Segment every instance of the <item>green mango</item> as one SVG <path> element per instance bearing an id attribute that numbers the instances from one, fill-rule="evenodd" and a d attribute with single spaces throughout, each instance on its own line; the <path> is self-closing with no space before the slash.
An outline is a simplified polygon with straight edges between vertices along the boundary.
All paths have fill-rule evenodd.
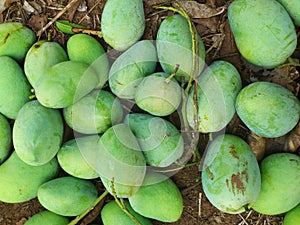
<path id="1" fill-rule="evenodd" d="M 24 63 L 24 71 L 27 78 L 33 89 L 39 78 L 44 75 L 45 71 L 50 67 L 58 63 L 69 60 L 65 51 L 61 46 L 61 45 L 56 42 L 48 41 L 44 40 L 40 40 L 33 45 L 29 50 L 26 55 Z"/>
<path id="2" fill-rule="evenodd" d="M 300 111 L 300 105 L 299 101 L 295 95 L 287 89 L 277 84 L 269 82 L 255 82 L 243 88 L 238 95 L 235 104 L 237 113 L 241 119 L 251 131 L 260 136 L 270 138 L 274 138 L 282 136 L 286 134 L 293 129 L 298 122 Z"/>
<path id="3" fill-rule="evenodd" d="M 119 224 L 126 225 L 136 225 L 136 223 L 124 212 L 122 210 L 118 204 L 114 201 L 109 201 L 111 202 L 106 203 L 102 209 L 101 212 L 101 218 L 103 222 L 104 225 L 121 225 Z M 152 225 L 152 222 L 148 219 L 140 215 L 133 210 L 128 201 L 129 200 L 124 200 L 123 202 L 126 208 L 138 221 L 141 225 Z"/>
<path id="4" fill-rule="evenodd" d="M 85 179 L 94 179 L 99 177 L 98 173 L 94 169 L 84 157 L 84 155 L 91 154 L 96 154 L 97 142 L 99 138 L 96 134 L 92 136 L 78 137 L 79 138 L 72 139 L 64 143 L 58 152 L 57 157 L 59 164 L 64 171 L 73 176 L 78 178 Z M 95 152 L 90 152 L 93 151 Z"/>
<path id="5" fill-rule="evenodd" d="M 138 189 L 142 183 L 146 172 L 146 164 L 145 159 L 136 138 L 127 125 L 123 123 L 112 126 L 100 137 L 98 144 L 98 150 L 96 162 L 96 169 L 99 174 L 102 181 L 107 190 L 112 194 L 116 194 L 118 197 L 125 198 L 133 195 Z"/>
<path id="6" fill-rule="evenodd" d="M 208 67 L 207 67 L 199 77 L 198 81 L 197 92 L 198 116 L 198 126 L 197 128 L 194 121 L 195 117 L 194 84 L 189 94 L 186 108 L 189 125 L 194 129 L 204 133 L 217 132 L 225 128 L 235 114 L 235 103 L 236 97 L 242 87 L 242 82 L 239 73 L 231 63 L 223 61 L 215 61 Z"/>
<path id="7" fill-rule="evenodd" d="M 104 49 L 100 42 L 96 39 L 86 34 L 75 34 L 68 39 L 67 44 L 67 50 L 69 57 L 70 61 L 77 61 L 85 63 L 92 66 L 98 76 L 99 84 L 98 82 L 97 88 L 102 88 L 108 79 L 109 67 L 109 63 L 108 58 Z"/>
<path id="8" fill-rule="evenodd" d="M 15 150 L 21 160 L 30 165 L 36 166 L 44 164 L 51 160 L 55 156 L 59 149 L 62 141 L 63 133 L 63 123 L 61 115 L 59 111 L 55 109 L 46 108 L 40 104 L 36 99 L 25 104 L 20 111 L 15 121 L 12 134 L 12 137 Z"/>
<path id="9" fill-rule="evenodd" d="M 278 1 L 262 0 L 235 0 L 228 6 L 228 16 L 230 27 L 234 37 L 238 50 L 245 59 L 254 65 L 266 68 L 273 68 L 284 63 L 292 54 L 295 51 L 297 43 L 297 37 L 295 27 L 289 15 L 283 6 Z"/>
<path id="10" fill-rule="evenodd" d="M 145 26 L 145 18 L 143 4 L 143 0 L 108 0 L 105 4 L 101 17 L 101 29 L 105 42 L 109 44 L 113 48 L 119 51 L 123 51 L 129 48 L 133 44 L 141 38 L 144 32 Z"/>
<path id="11" fill-rule="evenodd" d="M 299 225 L 300 223 L 300 204 L 297 205 L 299 206 L 297 206 L 286 213 L 284 217 L 283 225 Z"/>
<path id="12" fill-rule="evenodd" d="M 189 25 L 188 20 L 179 14 L 175 14 L 167 17 L 163 20 L 158 30 L 157 35 L 156 42 L 158 58 L 164 72 L 171 74 L 176 70 L 177 65 L 179 65 L 178 71 L 176 73 L 176 77 L 178 81 L 182 81 L 186 82 L 189 81 L 192 75 L 193 67 L 193 58 L 192 41 L 192 37 Z M 197 58 L 198 62 L 198 76 L 204 68 L 205 62 L 205 49 L 204 45 L 200 36 L 198 34 L 198 54 Z"/>
<path id="13" fill-rule="evenodd" d="M 9 155 L 12 144 L 11 126 L 10 125 L 8 121 L 4 116 L 0 114 L 0 164 L 4 162 Z"/>
<path id="14" fill-rule="evenodd" d="M 202 179 L 202 185 L 204 192 L 210 203 L 223 212 L 233 214 L 243 213 L 249 206 L 251 207 L 257 201 L 261 186 L 261 177 L 258 163 L 254 154 L 251 148 L 245 141 L 238 137 L 230 134 L 224 134 L 226 135 L 221 135 L 216 138 L 210 143 L 205 156 L 201 175 Z"/>
<path id="15" fill-rule="evenodd" d="M 274 215 L 281 214 L 287 212 L 298 205 L 300 202 L 300 157 L 294 154 L 288 153 L 275 153 L 268 156 L 262 160 L 260 165 L 261 177 L 261 191 L 259 192 L 259 196 L 256 202 L 251 206 L 255 211 L 267 215 Z"/>
<path id="16" fill-rule="evenodd" d="M 300 10 L 299 12 L 300 5 L 300 1 L 298 0 L 278 0 L 285 8 L 294 21 L 294 23 L 298 26 L 300 26 Z"/>
<path id="17" fill-rule="evenodd" d="M 136 137 L 145 157 L 147 164 L 158 167 L 166 167 L 170 165 L 180 158 L 183 153 L 184 149 L 184 144 L 183 139 L 180 133 L 176 127 L 171 123 L 163 118 L 152 116 L 148 114 L 133 113 L 126 116 L 124 123 L 128 124 L 130 128 Z"/>
<path id="18" fill-rule="evenodd" d="M 59 166 L 55 157 L 47 163 L 43 165 L 39 166 L 32 166 L 25 163 L 19 158 L 15 151 L 13 151 L 9 158 L 0 166 L 0 201 L 8 203 L 19 203 L 27 201 L 36 198 L 39 186 L 48 181 L 52 179 L 58 174 L 59 170 Z"/>
<path id="19" fill-rule="evenodd" d="M 48 210 L 62 216 L 76 216 L 81 214 L 91 207 L 93 203 L 97 198 L 98 193 L 96 188 L 94 184 L 90 181 L 77 178 L 70 176 L 66 176 L 51 180 L 41 185 L 38 190 L 38 199 L 42 206 Z"/>
<path id="20" fill-rule="evenodd" d="M 16 61 L 11 58 L 7 56 L 0 56 L 0 78 L 1 76 L 0 85 L 0 112 L 5 116 L 10 119 L 16 119 L 18 113 L 24 104 L 30 100 L 31 93 L 30 89 L 31 89 L 30 85 L 27 80 L 22 69 Z"/>
<path id="21" fill-rule="evenodd" d="M 49 68 L 36 84 L 35 91 L 36 96 L 40 103 L 45 106 L 51 108 L 63 108 L 71 105 L 76 102 L 87 94 L 95 88 L 98 83 L 98 79 L 97 75 L 91 67 L 85 63 L 73 61 L 66 61 L 57 64 Z"/>
<path id="22" fill-rule="evenodd" d="M 58 215 L 50 211 L 46 210 L 44 211 L 42 211 L 36 214 L 35 214 L 26 221 L 24 225 L 42 225 L 40 224 L 47 225 L 68 225 L 69 223 L 69 219 L 60 215 Z"/>
<path id="23" fill-rule="evenodd" d="M 154 72 L 156 68 L 157 61 L 156 56 L 156 50 L 154 46 L 150 40 L 145 40 L 136 43 L 116 59 L 112 65 L 111 69 L 109 73 L 109 85 L 112 92 L 119 97 L 125 99 L 133 99 L 138 85 L 144 77 Z"/>
<path id="24" fill-rule="evenodd" d="M 181 100 L 181 93 L 182 89 L 174 78 L 168 80 L 168 74 L 162 72 L 158 72 L 150 75 L 144 78 L 138 86 L 135 95 L 135 101 L 138 107 L 147 112 L 155 116 L 166 116 L 171 114 L 176 111 L 180 104 Z"/>
<path id="25" fill-rule="evenodd" d="M 35 42 L 36 38 L 35 33 L 30 29 L 23 24 L 18 22 L 6 22 L 8 23 L 4 23 L 0 24 L 0 56 L 8 56 L 13 58 L 14 60 L 21 61 L 24 59 L 27 52 L 34 42 Z"/>
<path id="26" fill-rule="evenodd" d="M 108 128 L 117 123 L 121 122 L 123 115 L 123 110 L 119 100 L 116 98 L 109 92 L 102 90 L 94 90 L 75 103 L 63 109 L 63 115 L 68 125 L 73 129 L 78 132 L 85 134 L 92 134 L 101 133 L 105 132 Z"/>
<path id="27" fill-rule="evenodd" d="M 181 216 L 183 211 L 183 203 L 182 196 L 178 188 L 175 184 L 170 178 L 165 175 L 158 173 L 148 172 L 145 177 L 144 183 L 140 188 L 133 196 L 129 197 L 129 202 L 134 211 L 145 217 L 151 218 L 159 221 L 166 222 L 174 222 L 178 220 Z"/>

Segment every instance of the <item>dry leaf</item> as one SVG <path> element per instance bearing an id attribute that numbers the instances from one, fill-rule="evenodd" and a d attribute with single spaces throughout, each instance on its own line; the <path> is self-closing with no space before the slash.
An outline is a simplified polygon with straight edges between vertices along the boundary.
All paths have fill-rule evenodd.
<path id="1" fill-rule="evenodd" d="M 0 13 L 1 13 L 9 7 L 13 2 L 17 2 L 19 0 L 0 0 Z"/>

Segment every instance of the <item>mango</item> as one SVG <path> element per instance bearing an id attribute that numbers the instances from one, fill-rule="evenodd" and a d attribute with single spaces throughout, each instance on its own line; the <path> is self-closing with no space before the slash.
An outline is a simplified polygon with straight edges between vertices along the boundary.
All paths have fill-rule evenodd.
<path id="1" fill-rule="evenodd" d="M 162 72 L 158 72 L 150 75 L 144 78 L 138 86 L 135 95 L 135 101 L 138 107 L 143 110 L 155 116 L 166 116 L 171 114 L 176 111 L 180 104 L 181 100 L 181 93 L 182 89 L 174 78 L 169 80 L 168 74 Z"/>
<path id="2" fill-rule="evenodd" d="M 63 115 L 68 125 L 73 129 L 78 132 L 85 134 L 89 134 L 104 133 L 107 129 L 113 125 L 118 123 L 122 121 L 123 115 L 123 110 L 119 100 L 116 98 L 109 92 L 102 90 L 94 90 L 75 103 L 63 109 Z"/>
<path id="3" fill-rule="evenodd" d="M 45 183 L 40 186 L 38 190 L 38 199 L 41 204 L 44 208 L 57 214 L 63 216 L 76 216 L 81 214 L 92 206 L 93 202 L 97 199 L 98 192 L 94 184 L 90 181 L 77 178 L 70 176 L 66 176 L 64 177 L 56 178 Z"/>
<path id="4" fill-rule="evenodd" d="M 295 51 L 297 43 L 297 37 L 295 27 L 289 15 L 283 6 L 278 1 L 260 0 L 235 0 L 228 6 L 228 16 L 230 27 L 232 32 L 238 49 L 242 56 L 249 62 L 257 66 L 268 68 L 273 68 L 284 63 L 292 54 Z"/>
<path id="5" fill-rule="evenodd" d="M 63 133 L 63 123 L 61 115 L 59 111 L 55 109 L 46 108 L 40 104 L 36 99 L 25 104 L 20 111 L 15 121 L 12 134 L 12 137 L 15 150 L 21 160 L 30 165 L 35 166 L 42 165 L 50 161 L 55 156 L 59 149 L 62 141 Z"/>
<path id="6" fill-rule="evenodd" d="M 145 18 L 143 4 L 143 0 L 108 0 L 105 4 L 101 17 L 101 29 L 105 42 L 109 44 L 113 48 L 119 51 L 123 51 L 129 48 L 133 44 L 141 38 L 144 32 L 145 26 Z"/>
<path id="7" fill-rule="evenodd" d="M 57 157 L 59 164 L 64 171 L 73 176 L 78 178 L 85 179 L 94 179 L 99 177 L 98 173 L 94 169 L 85 159 L 83 155 L 90 154 L 91 148 L 94 148 L 96 155 L 96 144 L 99 138 L 96 134 L 95 136 L 77 137 L 79 138 L 72 139 L 64 143 L 61 147 L 57 154 Z M 89 151 L 86 153 L 81 153 L 84 151 Z"/>
<path id="8" fill-rule="evenodd" d="M 118 204 L 114 201 L 109 201 L 111 202 L 106 203 L 102 209 L 101 212 L 101 218 L 104 225 L 121 225 L 119 224 L 126 225 L 136 225 L 136 223 L 124 212 L 122 210 Z M 129 200 L 123 200 L 124 204 L 127 210 L 138 220 L 141 225 L 152 225 L 152 222 L 148 219 L 140 215 L 133 210 L 128 201 Z"/>
<path id="9" fill-rule="evenodd" d="M 108 79 L 109 67 L 109 63 L 108 58 L 105 51 L 103 47 L 98 40 L 86 34 L 75 34 L 68 39 L 67 44 L 67 50 L 70 61 L 77 61 L 85 63 L 89 65 L 94 69 L 98 76 L 99 84 L 98 82 L 97 88 L 102 88 Z"/>
<path id="10" fill-rule="evenodd" d="M 100 138 L 98 144 L 98 151 L 96 163 L 96 168 L 105 187 L 111 193 L 115 192 L 118 197 L 126 198 L 133 195 L 138 189 L 142 183 L 146 172 L 146 162 L 137 140 L 131 131 L 127 124 L 122 123 L 113 126 L 106 131 Z"/>
<path id="11" fill-rule="evenodd" d="M 4 162 L 9 155 L 12 144 L 11 126 L 10 125 L 8 121 L 4 116 L 0 114 L 0 164 Z"/>
<path id="12" fill-rule="evenodd" d="M 35 42 L 36 38 L 35 34 L 31 29 L 27 27 L 23 24 L 18 22 L 7 22 L 9 23 L 4 23 L 0 24 L 0 56 L 8 56 L 19 62 L 23 60 L 24 59 L 27 52 L 34 42 Z"/>
<path id="13" fill-rule="evenodd" d="M 283 136 L 293 129 L 298 122 L 300 111 L 300 105 L 299 101 L 295 95 L 287 89 L 277 84 L 269 82 L 255 82 L 243 88 L 238 95 L 236 101 L 236 110 L 238 115 L 248 128 L 256 134 L 263 137 L 272 138 Z"/>
<path id="14" fill-rule="evenodd" d="M 300 6 L 300 2 L 297 0 L 278 0 L 285 8 L 291 17 L 294 21 L 295 25 L 300 26 L 300 14 L 299 10 Z"/>
<path id="15" fill-rule="evenodd" d="M 202 179 L 202 185 L 204 192 L 210 203 L 221 211 L 226 213 L 235 214 L 245 212 L 245 210 L 255 204 L 259 194 L 261 186 L 261 177 L 258 163 L 254 154 L 251 148 L 245 141 L 238 137 L 230 134 L 224 134 L 226 135 L 221 135 L 216 138 L 209 144 L 206 155 L 204 159 L 201 175 Z"/>
<path id="16" fill-rule="evenodd" d="M 182 15 L 176 14 L 167 17 L 163 20 L 158 30 L 157 35 L 156 42 L 158 58 L 161 65 L 164 71 L 165 72 L 170 74 L 174 72 L 178 64 L 179 68 L 176 74 L 176 79 L 181 82 L 181 81 L 185 82 L 189 81 L 192 75 L 193 69 L 193 62 L 192 37 L 189 25 L 187 20 Z M 203 69 L 205 64 L 205 49 L 204 45 L 200 36 L 198 34 L 198 54 L 197 58 L 198 62 L 198 75 L 199 75 Z"/>
<path id="17" fill-rule="evenodd" d="M 205 69 L 198 79 L 197 93 L 198 115 L 198 126 L 197 128 L 194 121 L 195 117 L 195 111 L 194 90 L 195 85 L 192 87 L 188 97 L 187 106 L 187 117 L 190 127 L 203 133 L 217 132 L 225 128 L 235 114 L 235 101 L 238 94 L 242 87 L 242 82 L 239 73 L 231 63 L 224 61 L 214 61 L 210 66 Z"/>
<path id="18" fill-rule="evenodd" d="M 71 105 L 76 102 L 87 94 L 95 88 L 99 81 L 97 75 L 93 69 L 88 65 L 84 63 L 73 61 L 66 61 L 57 64 L 53 66 L 46 70 L 44 75 L 40 78 L 36 84 L 35 91 L 36 96 L 40 103 L 45 106 L 51 108 L 64 108 Z"/>
<path id="19" fill-rule="evenodd" d="M 109 85 L 112 92 L 119 97 L 125 99 L 133 99 L 138 85 L 141 82 L 142 78 L 154 72 L 156 68 L 157 61 L 156 56 L 156 50 L 152 42 L 148 40 L 144 40 L 136 43 L 116 59 L 112 65 L 111 69 L 109 73 Z"/>
<path id="20" fill-rule="evenodd" d="M 274 215 L 281 214 L 287 212 L 298 205 L 300 202 L 300 189 L 298 188 L 300 185 L 300 157 L 296 155 L 289 153 L 275 153 L 268 156 L 262 160 L 260 164 L 261 178 L 261 191 L 259 192 L 259 196 L 256 202 L 251 207 L 257 212 L 268 215 Z"/>
<path id="21" fill-rule="evenodd" d="M 129 197 L 130 204 L 134 211 L 145 217 L 151 218 L 157 220 L 164 222 L 174 222 L 178 220 L 181 216 L 183 211 L 183 203 L 182 196 L 178 188 L 175 184 L 170 178 L 165 175 L 158 173 L 148 172 L 145 177 L 144 183 L 140 188 L 133 196 Z"/>
<path id="22" fill-rule="evenodd" d="M 8 203 L 19 203 L 27 201 L 36 198 L 39 186 L 47 181 L 52 179 L 58 174 L 59 170 L 59 166 L 55 157 L 47 163 L 43 165 L 39 166 L 32 166 L 25 163 L 19 158 L 15 151 L 13 151 L 9 158 L 0 166 L 0 190 L 1 188 L 0 197 L 0 201 Z"/>
<path id="23" fill-rule="evenodd" d="M 35 214 L 26 221 L 24 225 L 42 225 L 40 224 L 47 225 L 54 225 L 52 224 L 59 225 L 68 225 L 69 223 L 69 219 L 65 217 L 58 215 L 50 211 L 46 210 L 40 212 Z"/>
<path id="24" fill-rule="evenodd" d="M 125 118 L 124 123 L 128 124 L 130 128 L 136 137 L 145 157 L 146 163 L 149 165 L 159 167 L 165 167 L 170 165 L 180 158 L 184 150 L 184 144 L 183 139 L 180 133 L 176 127 L 171 123 L 163 118 L 152 116 L 148 114 L 133 113 L 131 114 L 127 114 Z"/>
<path id="25" fill-rule="evenodd" d="M 61 45 L 56 42 L 48 41 L 44 40 L 40 40 L 33 45 L 32 46 L 27 53 L 25 58 L 24 65 L 24 71 L 27 78 L 32 87 L 34 88 L 36 83 L 40 77 L 44 75 L 45 71 L 50 67 L 58 63 L 69 60 L 65 51 L 61 46 Z"/>
<path id="26" fill-rule="evenodd" d="M 286 213 L 284 217 L 283 225 L 296 225 L 300 224 L 300 203 L 299 205 L 295 207 Z"/>
<path id="27" fill-rule="evenodd" d="M 16 119 L 18 113 L 24 104 L 30 100 L 31 91 L 30 85 L 27 80 L 22 69 L 16 61 L 11 58 L 7 56 L 0 56 L 0 78 L 1 76 L 0 83 L 0 112 L 6 117 L 10 119 Z"/>

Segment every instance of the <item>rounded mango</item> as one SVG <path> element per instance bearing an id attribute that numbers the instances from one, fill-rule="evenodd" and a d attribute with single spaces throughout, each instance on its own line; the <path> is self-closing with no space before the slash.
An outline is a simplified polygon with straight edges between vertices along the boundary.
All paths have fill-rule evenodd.
<path id="1" fill-rule="evenodd" d="M 300 224 L 300 203 L 299 205 L 287 212 L 284 217 L 283 225 L 296 225 Z"/>
<path id="2" fill-rule="evenodd" d="M 278 0 L 285 8 L 294 21 L 294 23 L 298 26 L 300 26 L 300 14 L 299 10 L 300 6 L 300 2 L 297 0 Z"/>
<path id="3" fill-rule="evenodd" d="M 40 224 L 47 225 L 54 225 L 52 224 L 59 225 L 68 225 L 69 223 L 69 219 L 60 215 L 58 215 L 50 211 L 46 210 L 45 210 L 35 214 L 26 221 L 24 225 L 42 225 Z"/>

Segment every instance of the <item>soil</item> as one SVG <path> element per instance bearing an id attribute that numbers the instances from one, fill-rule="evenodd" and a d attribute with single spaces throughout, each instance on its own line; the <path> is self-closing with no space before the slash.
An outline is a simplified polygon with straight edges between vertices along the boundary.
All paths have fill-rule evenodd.
<path id="1" fill-rule="evenodd" d="M 287 66 L 278 70 L 264 70 L 253 66 L 247 63 L 240 55 L 235 45 L 233 37 L 229 28 L 226 9 L 230 1 L 222 0 L 199 0 L 193 2 L 209 8 L 201 14 L 193 7 L 187 8 L 205 45 L 207 55 L 206 62 L 208 65 L 215 60 L 225 60 L 235 65 L 241 75 L 243 82 L 243 86 L 257 80 L 267 80 L 278 83 L 290 89 L 297 97 L 299 93 L 298 72 L 299 68 L 292 66 Z M 217 224 L 232 225 L 281 225 L 283 220 L 283 215 L 273 216 L 262 215 L 252 210 L 248 212 L 234 215 L 223 213 L 211 205 L 202 191 L 199 167 L 199 160 L 192 164 L 193 159 L 190 159 L 190 165 L 174 174 L 172 177 L 173 181 L 177 184 L 182 194 L 184 202 L 184 210 L 182 216 L 174 225 L 213 225 Z M 0 15 L 0 23 L 12 21 L 17 21 L 22 22 L 37 32 L 49 22 L 48 18 L 53 18 L 68 4 L 68 0 L 6 0 L 6 9 Z M 100 23 L 101 13 L 106 0 L 89 0 L 78 2 L 82 3 L 81 11 L 77 10 L 78 4 L 72 5 L 60 18 L 85 26 L 92 30 L 100 30 Z M 33 215 L 38 212 L 44 210 L 37 200 L 37 198 L 27 202 L 16 204 L 12 204 L 0 203 L 0 225 L 22 225 Z M 162 20 L 173 12 L 153 8 L 153 6 L 166 2 L 164 0 L 146 0 L 144 3 L 147 26 L 143 38 L 153 40 L 155 39 L 157 30 Z M 70 36 L 61 32 L 52 24 L 46 31 L 41 34 L 40 39 L 51 39 L 58 42 L 64 47 L 66 47 L 66 42 Z M 250 133 L 248 129 L 244 126 L 236 115 L 226 129 L 226 132 L 235 134 L 247 140 Z M 269 146 L 277 146 L 280 152 L 284 150 L 282 147 L 288 139 L 286 137 L 279 140 L 273 139 L 267 141 Z M 198 147 L 201 154 L 205 151 L 208 139 L 207 135 L 200 135 Z M 101 222 L 98 216 L 101 206 L 95 208 L 90 216 L 90 221 L 94 220 L 100 224 Z M 296 60 L 300 58 L 300 50 L 298 45 L 297 49 L 292 57 Z M 93 180 L 101 193 L 104 189 L 99 180 Z M 105 48 L 109 51 L 110 47 L 100 38 L 93 36 L 98 39 Z M 171 224 L 156 221 L 152 221 L 154 225 Z M 172 115 L 169 119 L 173 121 L 177 119 L 176 115 Z M 112 197 L 108 196 L 104 201 L 108 201 Z M 28 5 L 32 7 L 30 12 Z M 257 76 L 262 73 L 265 76 Z M 80 224 L 88 224 L 86 221 Z M 289 151 L 295 151 L 295 149 Z"/>

